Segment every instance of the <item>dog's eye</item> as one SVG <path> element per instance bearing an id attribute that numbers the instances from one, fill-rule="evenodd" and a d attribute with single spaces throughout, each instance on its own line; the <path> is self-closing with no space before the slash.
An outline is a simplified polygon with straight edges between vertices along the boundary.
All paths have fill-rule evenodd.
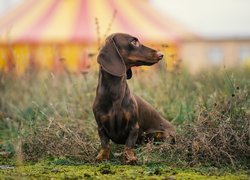
<path id="1" fill-rule="evenodd" d="M 131 41 L 131 43 L 133 46 L 138 47 L 140 46 L 140 44 L 138 40 L 135 40 Z"/>

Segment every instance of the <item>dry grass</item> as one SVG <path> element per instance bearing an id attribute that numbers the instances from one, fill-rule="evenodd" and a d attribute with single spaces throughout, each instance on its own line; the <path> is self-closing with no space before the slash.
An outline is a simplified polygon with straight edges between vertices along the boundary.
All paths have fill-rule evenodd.
<path id="1" fill-rule="evenodd" d="M 249 92 L 250 86 L 248 69 L 232 70 L 221 70 L 209 71 L 193 76 L 183 70 L 177 74 L 162 72 L 158 73 L 152 72 L 147 72 L 136 75 L 129 83 L 132 90 L 146 99 L 164 115 L 170 119 L 177 127 L 178 131 L 175 144 L 153 142 L 136 148 L 137 153 L 141 163 L 160 162 L 165 162 L 182 166 L 207 165 L 222 166 L 229 165 L 236 168 L 241 166 L 249 168 L 250 151 Z M 4 156 L 0 155 L 2 159 L 15 157 L 19 162 L 26 161 L 35 161 L 50 157 L 65 157 L 82 162 L 93 163 L 99 147 L 99 139 L 96 130 L 96 126 L 91 109 L 97 82 L 97 73 L 90 73 L 82 76 L 71 74 L 57 75 L 45 73 L 32 74 L 14 78 L 5 74 L 0 76 L 0 151 Z M 116 161 L 121 156 L 122 147 L 114 145 L 111 160 Z"/>
<path id="2" fill-rule="evenodd" d="M 152 161 L 152 154 L 156 154 L 161 157 L 160 161 L 173 162 L 178 164 L 191 166 L 202 165 L 211 165 L 221 167 L 228 165 L 234 168 L 246 165 L 249 169 L 250 159 L 250 119 L 249 112 L 246 114 L 246 105 L 248 97 L 248 92 L 245 90 L 239 90 L 234 96 L 227 99 L 220 97 L 213 97 L 214 104 L 210 108 L 201 107 L 196 114 L 197 115 L 194 121 L 182 124 L 179 127 L 176 139 L 176 144 L 173 145 L 166 143 L 156 146 L 152 143 L 144 147 L 143 152 L 144 158 L 148 158 L 147 162 Z"/>

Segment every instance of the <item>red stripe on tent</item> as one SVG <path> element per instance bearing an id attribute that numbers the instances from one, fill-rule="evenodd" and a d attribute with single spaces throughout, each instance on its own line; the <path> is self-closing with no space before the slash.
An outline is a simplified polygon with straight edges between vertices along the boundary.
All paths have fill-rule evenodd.
<path id="1" fill-rule="evenodd" d="M 79 6 L 80 6 L 75 23 L 73 31 L 73 35 L 71 39 L 71 41 L 82 41 L 91 42 L 92 39 L 90 35 L 91 34 L 90 25 L 90 19 L 89 15 L 90 15 L 88 0 L 81 0 Z"/>
<path id="2" fill-rule="evenodd" d="M 23 6 L 25 6 L 18 9 L 14 9 L 15 11 L 19 11 L 19 13 L 17 13 L 13 16 L 10 16 L 10 18 L 3 16 L 2 15 L 1 19 L 5 18 L 4 19 L 0 24 L 0 32 L 2 29 L 6 29 L 6 27 L 12 28 L 11 27 L 13 22 L 17 22 L 20 19 L 27 13 L 29 12 L 32 6 L 34 6 L 35 2 L 36 3 L 38 2 L 35 0 L 33 0 L 29 3 L 25 2 Z"/>
<path id="3" fill-rule="evenodd" d="M 51 5 L 44 14 L 34 25 L 30 27 L 28 31 L 18 39 L 18 42 L 28 41 L 30 42 L 34 42 L 38 41 L 41 33 L 46 25 L 49 21 L 47 20 L 51 19 L 52 15 L 55 13 L 57 8 L 58 8 L 58 4 L 60 3 L 60 0 L 54 0 L 51 4 Z"/>
<path id="4" fill-rule="evenodd" d="M 140 4 L 141 2 L 139 4 L 139 1 L 133 1 L 133 3 L 137 3 L 138 4 L 132 7 L 138 7 L 137 11 L 138 10 L 143 13 L 147 20 L 148 19 L 150 20 L 148 21 L 154 22 L 157 26 L 158 27 L 163 29 L 167 29 L 166 35 L 168 33 L 175 42 L 179 42 L 180 40 L 180 39 L 172 29 L 172 28 L 167 26 L 165 22 L 163 23 L 161 19 L 159 18 L 158 18 L 152 14 L 151 10 L 150 10 L 146 8 Z M 146 3 L 148 2 L 143 2 Z M 132 2 L 131 3 L 132 5 Z"/>
<path id="5" fill-rule="evenodd" d="M 113 0 L 109 0 L 109 7 L 110 7 L 112 11 L 118 10 L 119 8 L 119 11 L 117 11 L 117 17 L 116 15 L 117 20 L 117 22 L 115 18 L 115 21 L 120 25 L 122 29 L 127 29 L 131 32 L 124 32 L 127 33 L 134 33 L 132 34 L 136 35 L 140 34 L 138 32 L 139 29 L 133 26 L 129 23 L 127 19 L 123 14 L 124 13 L 120 13 L 122 10 L 122 6 L 120 9 L 119 6 L 119 1 Z"/>

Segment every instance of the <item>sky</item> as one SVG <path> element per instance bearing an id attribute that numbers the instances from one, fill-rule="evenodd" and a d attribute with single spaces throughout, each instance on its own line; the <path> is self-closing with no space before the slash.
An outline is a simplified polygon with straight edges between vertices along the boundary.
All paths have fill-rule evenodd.
<path id="1" fill-rule="evenodd" d="M 20 2 L 22 0 L 0 0 L 0 16 L 10 9 L 11 8 Z"/>
<path id="2" fill-rule="evenodd" d="M 215 38 L 221 38 L 226 37 L 233 38 L 250 37 L 250 0 L 148 0 L 152 5 L 164 15 L 169 17 L 183 25 L 185 27 L 193 32 L 203 36 Z M 0 15 L 4 14 L 7 10 L 16 5 L 21 0 L 0 0 Z"/>
<path id="3" fill-rule="evenodd" d="M 150 0 L 153 5 L 163 14 L 173 19 L 182 24 L 186 27 L 192 31 L 204 36 L 209 37 L 219 38 L 224 37 L 232 37 L 236 38 L 245 37 L 250 37 L 250 0 Z"/>

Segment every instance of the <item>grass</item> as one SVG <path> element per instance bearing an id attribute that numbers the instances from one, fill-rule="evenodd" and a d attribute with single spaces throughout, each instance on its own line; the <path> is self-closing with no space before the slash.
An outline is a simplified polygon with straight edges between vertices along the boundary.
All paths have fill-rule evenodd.
<path id="1" fill-rule="evenodd" d="M 234 69 L 217 69 L 205 71 L 195 75 L 190 74 L 184 70 L 180 72 L 151 71 L 135 73 L 132 79 L 128 82 L 132 91 L 144 98 L 177 127 L 177 141 L 175 145 L 154 142 L 136 147 L 136 152 L 139 159 L 139 166 L 134 167 L 140 172 L 148 173 L 146 169 L 149 164 L 164 164 L 164 168 L 170 165 L 179 168 L 204 167 L 208 169 L 212 167 L 220 168 L 229 167 L 233 169 L 249 169 L 250 149 L 250 114 L 249 107 L 250 71 L 246 68 Z M 84 163 L 84 165 L 75 168 L 92 168 L 95 173 L 98 165 L 85 165 L 93 163 L 100 144 L 92 111 L 92 106 L 98 77 L 97 72 L 79 75 L 66 73 L 62 74 L 56 74 L 43 72 L 37 73 L 29 72 L 20 77 L 14 77 L 8 74 L 0 74 L 0 164 L 15 165 L 26 164 L 30 162 L 40 162 L 47 158 L 57 159 L 64 158 L 75 163 Z M 113 144 L 110 161 L 115 173 L 122 163 L 121 154 L 123 147 Z M 31 165 L 7 171 L 16 174 L 26 172 L 25 168 L 32 169 Z M 58 175 L 65 171 L 69 172 L 72 167 L 59 167 Z M 39 168 L 45 168 L 38 163 Z M 167 176 L 172 176 L 164 172 Z"/>
<path id="2" fill-rule="evenodd" d="M 204 169 L 191 168 L 187 169 L 172 167 L 167 166 L 163 164 L 152 165 L 152 164 L 137 166 L 120 165 L 108 163 L 97 164 L 93 165 L 75 164 L 58 164 L 58 160 L 53 161 L 45 162 L 38 163 L 34 165 L 28 165 L 22 166 L 15 168 L 11 168 L 4 170 L 0 170 L 0 178 L 19 179 L 34 178 L 32 179 L 40 178 L 44 178 L 48 179 L 52 178 L 61 179 L 120 179 L 124 178 L 127 179 L 189 179 L 236 179 L 242 180 L 243 179 L 247 179 L 246 171 L 228 172 L 228 170 L 226 169 L 208 168 Z"/>

